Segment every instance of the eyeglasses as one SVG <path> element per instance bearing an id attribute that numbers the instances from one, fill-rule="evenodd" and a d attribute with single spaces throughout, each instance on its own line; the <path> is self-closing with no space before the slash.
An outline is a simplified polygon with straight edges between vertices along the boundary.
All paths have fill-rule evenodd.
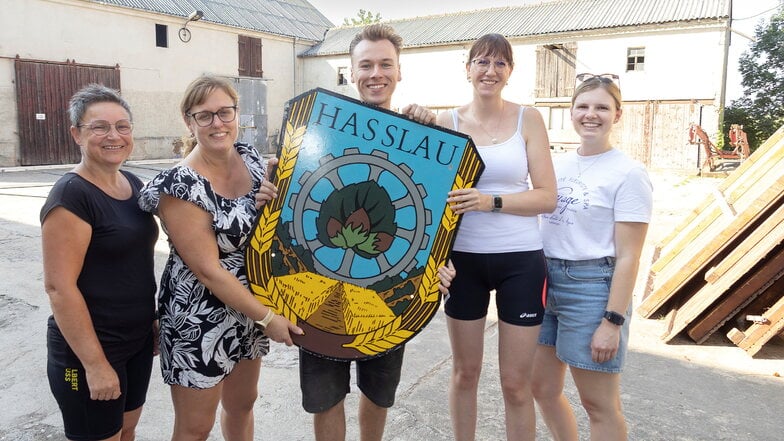
<path id="1" fill-rule="evenodd" d="M 197 125 L 203 127 L 210 126 L 213 122 L 216 115 L 223 123 L 228 123 L 235 120 L 237 112 L 237 106 L 229 106 L 227 107 L 221 107 L 217 112 L 203 111 L 192 113 L 186 113 L 186 116 L 193 118 Z"/>
<path id="2" fill-rule="evenodd" d="M 77 128 L 86 128 L 92 132 L 95 136 L 103 136 L 108 134 L 113 126 L 119 134 L 126 135 L 131 134 L 134 125 L 128 120 L 120 120 L 113 124 L 103 120 L 91 121 L 89 124 L 77 124 Z"/>
<path id="3" fill-rule="evenodd" d="M 585 82 L 595 80 L 607 84 L 614 83 L 620 88 L 620 80 L 619 75 L 615 74 L 607 73 L 599 74 L 585 73 L 581 73 L 576 75 L 576 80 L 579 82 Z"/>
<path id="4" fill-rule="evenodd" d="M 496 70 L 505 70 L 509 67 L 509 63 L 503 60 L 496 60 L 494 61 L 487 58 L 477 58 L 470 61 L 476 66 L 477 70 L 481 72 L 485 72 L 489 70 L 490 66 L 493 65 Z"/>

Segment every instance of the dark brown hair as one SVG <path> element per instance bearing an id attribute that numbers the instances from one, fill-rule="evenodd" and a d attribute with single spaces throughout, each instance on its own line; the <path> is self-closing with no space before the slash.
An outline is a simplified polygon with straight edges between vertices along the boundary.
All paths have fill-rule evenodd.
<path id="1" fill-rule="evenodd" d="M 502 34 L 492 33 L 483 36 L 476 40 L 470 49 L 468 59 L 466 62 L 467 65 L 477 57 L 486 56 L 501 58 L 508 62 L 511 68 L 514 66 L 513 53 L 511 45 L 507 39 Z"/>

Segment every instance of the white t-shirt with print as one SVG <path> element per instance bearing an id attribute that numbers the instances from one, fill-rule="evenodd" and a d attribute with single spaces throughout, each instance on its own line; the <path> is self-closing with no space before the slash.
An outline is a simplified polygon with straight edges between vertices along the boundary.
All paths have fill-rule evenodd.
<path id="1" fill-rule="evenodd" d="M 586 260 L 615 255 L 614 236 L 615 222 L 636 222 L 649 223 L 652 215 L 652 185 L 644 166 L 617 149 L 612 149 L 602 154 L 583 157 L 574 151 L 555 157 L 554 164 L 558 190 L 557 206 L 553 213 L 541 215 L 540 224 L 545 253 L 547 257 L 569 260 Z"/>

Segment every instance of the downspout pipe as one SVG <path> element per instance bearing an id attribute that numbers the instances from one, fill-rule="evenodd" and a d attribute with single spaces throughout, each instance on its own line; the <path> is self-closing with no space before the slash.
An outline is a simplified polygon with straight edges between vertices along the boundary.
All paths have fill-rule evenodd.
<path id="1" fill-rule="evenodd" d="M 718 101 L 719 109 L 719 123 L 717 141 L 718 148 L 723 148 L 724 142 L 723 131 L 725 103 L 726 99 L 728 69 L 729 61 L 729 51 L 731 42 L 732 30 L 732 20 L 733 2 L 732 0 L 728 0 L 728 18 L 724 32 L 723 43 L 723 53 L 720 89 Z"/>
<path id="2" fill-rule="evenodd" d="M 292 48 L 293 54 L 292 58 L 293 62 L 293 72 L 292 77 L 294 96 L 298 96 L 300 92 L 297 88 L 297 49 L 298 37 L 294 36 Z"/>

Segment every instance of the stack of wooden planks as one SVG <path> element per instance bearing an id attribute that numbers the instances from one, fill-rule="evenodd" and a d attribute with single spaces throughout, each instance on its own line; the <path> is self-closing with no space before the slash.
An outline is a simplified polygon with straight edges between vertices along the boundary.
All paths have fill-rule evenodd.
<path id="1" fill-rule="evenodd" d="M 727 323 L 735 326 L 727 334 L 731 341 L 751 355 L 756 354 L 764 344 L 784 330 L 784 126 L 783 126 L 733 172 L 665 238 L 656 246 L 644 298 L 636 312 L 646 318 L 665 315 L 668 323 L 663 339 L 668 342 L 683 331 L 699 345 Z"/>

